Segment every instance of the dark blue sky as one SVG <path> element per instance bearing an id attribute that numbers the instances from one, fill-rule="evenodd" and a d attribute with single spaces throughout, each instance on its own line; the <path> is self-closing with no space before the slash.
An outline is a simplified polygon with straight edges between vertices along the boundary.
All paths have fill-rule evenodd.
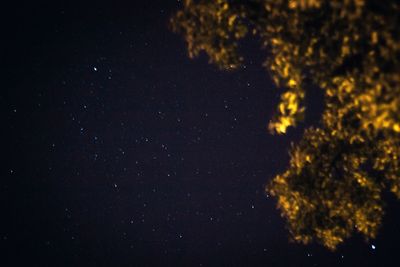
<path id="1" fill-rule="evenodd" d="M 0 98 L 3 116 L 3 152 L 1 197 L 2 209 L 1 245 L 3 253 L 0 266 L 94 266 L 382 266 L 397 258 L 399 231 L 398 204 L 390 201 L 383 228 L 377 240 L 372 241 L 376 250 L 357 236 L 332 253 L 319 246 L 302 246 L 288 242 L 288 234 L 273 200 L 264 193 L 264 185 L 275 175 L 284 170 L 288 162 L 287 151 L 292 141 L 298 140 L 304 127 L 318 120 L 320 107 L 318 95 L 310 97 L 307 123 L 285 136 L 269 136 L 267 125 L 278 102 L 280 90 L 275 88 L 261 64 L 266 55 L 255 40 L 246 40 L 242 47 L 246 60 L 245 67 L 235 72 L 220 72 L 203 57 L 195 60 L 188 60 L 183 39 L 167 30 L 168 17 L 180 6 L 179 1 L 134 1 L 117 3 L 112 1 L 108 4 L 30 4 L 4 8 L 5 18 L 3 37 L 6 47 L 2 54 L 3 72 L 5 79 Z"/>

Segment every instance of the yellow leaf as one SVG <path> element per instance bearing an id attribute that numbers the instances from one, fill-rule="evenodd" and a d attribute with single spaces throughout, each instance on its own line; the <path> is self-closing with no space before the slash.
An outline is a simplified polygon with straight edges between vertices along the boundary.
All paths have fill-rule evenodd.
<path id="1" fill-rule="evenodd" d="M 228 21 L 228 25 L 231 26 L 233 25 L 236 19 L 236 15 L 233 15 L 229 17 Z"/>
<path id="2" fill-rule="evenodd" d="M 375 31 L 371 33 L 371 40 L 372 44 L 377 44 L 378 42 L 378 33 Z"/>
<path id="3" fill-rule="evenodd" d="M 297 83 L 294 79 L 290 79 L 288 84 L 289 84 L 290 87 L 294 87 L 298 84 Z"/>

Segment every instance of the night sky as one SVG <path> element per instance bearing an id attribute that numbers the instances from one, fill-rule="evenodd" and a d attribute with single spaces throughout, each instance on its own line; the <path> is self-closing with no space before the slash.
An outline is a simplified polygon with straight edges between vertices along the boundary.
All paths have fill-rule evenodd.
<path id="1" fill-rule="evenodd" d="M 111 1 L 107 4 L 59 4 L 19 3 L 12 7 L 2 7 L 2 42 L 6 47 L 1 54 L 3 84 L 1 88 L 2 138 L 1 189 L 0 266 L 395 266 L 398 261 L 400 212 L 399 205 L 389 193 L 387 211 L 378 238 L 368 243 L 356 235 L 333 253 L 318 245 L 306 246 L 290 243 L 284 221 L 275 207 L 276 202 L 264 192 L 265 184 L 288 165 L 290 143 L 300 139 L 303 129 L 318 122 L 321 109 L 321 96 L 316 92 L 308 98 L 309 107 L 306 122 L 284 136 L 271 136 L 266 129 L 279 100 L 280 89 L 275 87 L 262 64 L 268 52 L 260 49 L 257 40 L 247 39 L 240 48 L 246 57 L 245 65 L 236 72 L 222 72 L 208 63 L 205 55 L 193 61 L 188 58 L 184 40 L 168 30 L 168 18 L 181 5 L 180 1 L 132 1 L 122 2 Z"/>

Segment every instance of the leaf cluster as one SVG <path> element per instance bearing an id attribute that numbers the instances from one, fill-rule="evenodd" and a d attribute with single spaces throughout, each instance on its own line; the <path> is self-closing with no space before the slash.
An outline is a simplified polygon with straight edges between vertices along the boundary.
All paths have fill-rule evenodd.
<path id="1" fill-rule="evenodd" d="M 281 92 L 281 100 L 268 127 L 271 133 L 282 134 L 303 120 L 305 112 L 305 97 L 309 88 L 320 88 L 324 94 L 325 107 L 320 124 L 306 130 L 302 139 L 298 144 L 293 144 L 290 152 L 291 160 L 287 170 L 273 179 L 266 188 L 277 200 L 278 207 L 286 220 L 293 240 L 304 243 L 316 241 L 331 249 L 335 248 L 356 230 L 368 239 L 375 237 L 381 224 L 384 208 L 382 193 L 386 188 L 400 198 L 400 29 L 400 6 L 397 1 L 359 0 L 255 0 L 248 1 L 222 0 L 187 0 L 183 8 L 176 13 L 171 20 L 172 29 L 184 36 L 188 46 L 189 55 L 193 57 L 204 51 L 209 57 L 211 63 L 215 63 L 222 69 L 233 69 L 239 67 L 243 59 L 238 52 L 239 41 L 249 33 L 258 35 L 262 41 L 261 46 L 268 50 L 269 55 L 265 60 L 264 66 Z"/>

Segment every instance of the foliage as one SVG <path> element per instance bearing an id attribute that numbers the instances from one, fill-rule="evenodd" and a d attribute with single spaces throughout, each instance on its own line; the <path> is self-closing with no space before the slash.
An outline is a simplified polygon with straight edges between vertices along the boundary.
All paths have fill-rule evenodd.
<path id="1" fill-rule="evenodd" d="M 222 69 L 233 69 L 238 67 L 243 60 L 238 51 L 239 41 L 251 33 L 259 36 L 269 55 L 264 64 L 277 86 L 283 90 L 276 114 L 269 124 L 270 133 L 284 134 L 289 127 L 297 125 L 304 117 L 306 91 L 316 86 L 324 91 L 325 107 L 319 125 L 306 130 L 302 139 L 298 144 L 293 144 L 290 153 L 291 159 L 288 169 L 270 182 L 266 190 L 277 198 L 279 208 L 288 222 L 288 228 L 294 240 L 305 244 L 316 241 L 333 250 L 356 230 L 368 239 L 376 236 L 384 211 L 383 190 L 388 189 L 400 199 L 400 26 L 400 4 L 396 1 L 360 0 L 240 0 L 186 0 L 183 9 L 178 11 L 171 19 L 172 30 L 185 36 L 190 57 L 196 57 L 202 50 L 209 56 L 210 62 L 216 64 Z"/>

